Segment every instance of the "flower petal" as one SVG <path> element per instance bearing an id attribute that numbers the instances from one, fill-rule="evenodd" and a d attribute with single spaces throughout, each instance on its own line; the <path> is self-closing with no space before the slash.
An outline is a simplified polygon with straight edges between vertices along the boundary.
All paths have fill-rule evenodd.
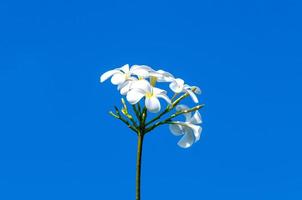
<path id="1" fill-rule="evenodd" d="M 125 73 L 128 73 L 130 71 L 129 68 L 129 64 L 127 64 L 123 66 L 119 69 Z"/>
<path id="2" fill-rule="evenodd" d="M 169 97 L 165 94 L 161 94 L 157 95 L 158 98 L 162 98 L 163 99 L 169 104 L 171 104 L 171 101 Z"/>
<path id="3" fill-rule="evenodd" d="M 122 84 L 119 85 L 118 88 L 120 91 L 121 95 L 126 95 L 130 90 L 130 88 L 132 81 L 126 80 L 128 81 L 126 81 Z"/>
<path id="4" fill-rule="evenodd" d="M 194 93 L 197 94 L 199 94 L 200 95 L 201 93 L 201 89 L 199 87 L 195 86 L 193 86 L 192 89 L 193 91 L 195 89 Z"/>
<path id="5" fill-rule="evenodd" d="M 170 123 L 169 128 L 173 135 L 178 136 L 180 136 L 184 134 L 184 126 L 180 124 L 171 124 Z M 177 123 L 176 121 L 175 123 Z"/>
<path id="6" fill-rule="evenodd" d="M 194 132 L 189 131 L 191 132 L 187 132 L 180 140 L 177 144 L 181 147 L 184 148 L 188 148 L 192 146 L 195 141 L 195 137 L 193 133 Z"/>
<path id="7" fill-rule="evenodd" d="M 187 124 L 187 127 L 191 129 L 193 133 L 195 138 L 195 142 L 197 142 L 200 138 L 202 130 L 202 127 L 197 125 L 192 124 L 188 123 L 190 124 Z"/>
<path id="8" fill-rule="evenodd" d="M 158 98 L 153 96 L 154 97 L 146 98 L 145 103 L 145 104 L 148 110 L 149 111 L 153 113 L 156 113 L 160 111 L 161 110 L 161 106 L 159 101 Z"/>
<path id="9" fill-rule="evenodd" d="M 172 82 L 174 80 L 174 76 L 170 73 L 163 70 L 157 70 L 159 71 L 154 71 L 150 72 L 150 76 L 155 77 L 158 79 L 158 82 Z"/>
<path id="10" fill-rule="evenodd" d="M 143 90 L 146 94 L 147 92 L 151 93 L 152 92 L 152 88 L 149 82 L 145 80 L 140 80 L 133 82 L 133 84 L 131 85 L 131 89 L 138 89 Z"/>
<path id="11" fill-rule="evenodd" d="M 133 65 L 130 70 L 130 73 L 136 75 L 140 77 L 145 77 L 143 78 L 149 77 L 149 73 L 152 69 L 148 66 L 144 65 Z"/>
<path id="12" fill-rule="evenodd" d="M 153 87 L 153 94 L 155 95 L 164 94 L 168 93 L 166 91 L 156 87 Z"/>
<path id="13" fill-rule="evenodd" d="M 183 91 L 184 87 L 184 81 L 181 79 L 175 79 L 169 86 L 172 91 L 176 93 L 181 93 Z"/>
<path id="14" fill-rule="evenodd" d="M 112 70 L 108 71 L 101 75 L 100 80 L 101 83 L 105 81 L 112 76 L 117 73 L 119 73 L 121 72 L 117 69 Z"/>
<path id="15" fill-rule="evenodd" d="M 190 123 L 195 124 L 201 124 L 202 122 L 201 116 L 199 112 L 200 111 L 196 111 L 192 118 L 189 120 Z"/>
<path id="16" fill-rule="evenodd" d="M 199 101 L 196 95 L 192 90 L 189 89 L 185 91 L 188 92 L 188 93 L 191 97 L 194 102 L 195 103 L 199 103 Z"/>
<path id="17" fill-rule="evenodd" d="M 156 97 L 164 99 L 168 104 L 171 104 L 171 100 L 170 99 L 166 94 L 167 92 L 164 90 L 157 88 L 154 87 L 153 89 L 153 93 Z"/>
<path id="18" fill-rule="evenodd" d="M 189 107 L 183 104 L 176 106 L 176 111 L 182 111 L 190 109 L 189 108 Z M 192 116 L 192 113 L 184 113 L 184 115 L 186 119 L 187 122 L 191 120 Z"/>
<path id="19" fill-rule="evenodd" d="M 187 110 L 190 108 L 186 105 L 182 104 L 176 106 L 176 111 L 182 111 Z"/>
<path id="20" fill-rule="evenodd" d="M 120 72 L 121 73 L 117 73 L 112 76 L 111 80 L 112 84 L 117 85 L 121 84 L 125 82 L 126 78 L 125 74 L 124 74 Z"/>
<path id="21" fill-rule="evenodd" d="M 139 102 L 145 95 L 144 91 L 137 89 L 132 89 L 134 90 L 130 90 L 127 94 L 126 98 L 129 103 L 133 105 Z"/>

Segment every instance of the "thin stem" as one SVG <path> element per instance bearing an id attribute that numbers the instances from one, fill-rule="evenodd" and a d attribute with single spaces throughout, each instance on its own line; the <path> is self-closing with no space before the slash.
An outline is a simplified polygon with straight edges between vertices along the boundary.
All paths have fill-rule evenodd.
<path id="1" fill-rule="evenodd" d="M 136 171 L 136 200 L 140 200 L 140 196 L 141 180 L 141 165 L 142 153 L 143 143 L 144 135 L 143 133 L 139 133 L 138 136 L 137 152 L 137 156 Z"/>
<path id="2" fill-rule="evenodd" d="M 158 120 L 167 113 L 171 111 L 174 107 L 178 105 L 180 101 L 187 97 L 190 94 L 186 93 L 184 94 L 173 102 L 172 104 L 167 106 L 167 107 L 164 111 L 154 118 L 148 122 L 146 123 L 146 127 L 147 126 Z"/>
<path id="3" fill-rule="evenodd" d="M 140 112 L 138 108 L 137 109 L 136 105 L 132 105 L 134 112 L 139 122 L 141 119 L 140 120 L 141 116 L 140 118 Z"/>
<path id="4" fill-rule="evenodd" d="M 120 120 L 126 124 L 130 129 L 137 133 L 137 127 L 134 126 L 130 124 L 127 120 L 122 117 L 117 107 L 115 107 L 116 113 L 114 113 L 111 111 L 108 113 L 115 118 Z"/>
<path id="5" fill-rule="evenodd" d="M 171 102 L 173 102 L 175 98 L 176 98 L 179 93 L 174 93 L 173 97 L 171 98 Z"/>
<path id="6" fill-rule="evenodd" d="M 140 102 L 137 103 L 139 113 L 141 113 L 141 109 Z"/>
<path id="7" fill-rule="evenodd" d="M 198 110 L 202 108 L 203 106 L 204 108 L 204 104 L 200 105 L 194 107 L 190 109 L 185 110 L 177 112 L 171 115 L 171 116 L 164 120 L 156 123 L 148 128 L 146 128 L 145 133 L 146 134 L 151 131 L 155 128 L 161 125 L 166 124 L 172 122 L 170 121 L 180 115 L 193 112 Z"/>
<path id="8" fill-rule="evenodd" d="M 147 125 L 146 126 L 147 112 L 147 108 L 145 107 L 144 106 L 141 117 L 141 121 L 140 126 L 141 130 L 145 130 L 144 129 Z"/>

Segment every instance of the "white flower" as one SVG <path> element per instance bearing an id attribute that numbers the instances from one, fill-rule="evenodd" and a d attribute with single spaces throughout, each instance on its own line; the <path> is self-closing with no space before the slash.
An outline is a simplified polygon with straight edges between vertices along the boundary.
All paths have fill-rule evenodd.
<path id="1" fill-rule="evenodd" d="M 191 97 L 195 103 L 198 103 L 199 101 L 196 95 L 196 94 L 200 94 L 201 92 L 200 88 L 196 86 L 190 86 L 186 84 L 185 83 L 183 79 L 177 78 L 172 81 L 169 86 L 172 91 L 176 93 L 182 93 L 180 92 L 188 93 Z"/>
<path id="2" fill-rule="evenodd" d="M 178 78 L 176 79 L 175 79 L 171 82 L 169 86 L 172 91 L 176 93 L 180 93 L 183 92 L 184 88 L 184 80 L 179 78 Z"/>
<path id="3" fill-rule="evenodd" d="M 144 80 L 139 80 L 132 83 L 130 91 L 127 93 L 127 97 L 126 97 L 130 104 L 135 104 L 139 102 L 144 96 L 145 98 L 145 105 L 148 110 L 149 111 L 153 113 L 159 112 L 161 110 L 161 106 L 160 102 L 158 98 L 162 98 L 168 102 L 170 105 L 171 101 L 167 95 L 166 96 L 166 91 L 160 89 L 155 87 L 152 87 L 148 81 Z"/>
<path id="4" fill-rule="evenodd" d="M 139 77 L 147 77 L 149 76 L 149 72 L 153 70 L 149 67 L 144 65 L 134 65 L 130 68 L 128 64 L 127 64 L 119 68 L 117 68 L 113 70 L 108 71 L 105 73 L 100 77 L 100 81 L 101 83 L 112 77 L 111 80 L 112 84 L 117 85 L 118 85 L 118 91 L 119 89 L 122 95 L 126 95 L 129 90 L 130 90 L 131 84 L 132 82 L 137 80 L 137 78 L 132 76 L 135 75 Z"/>
<path id="5" fill-rule="evenodd" d="M 183 148 L 188 148 L 190 147 L 196 142 L 200 139 L 202 128 L 197 124 L 201 124 L 202 122 L 200 114 L 197 110 L 193 116 L 191 115 L 193 114 L 189 113 L 184 114 L 186 118 L 185 122 L 178 121 L 172 122 L 174 123 L 169 126 L 171 132 L 176 136 L 183 136 L 179 142 L 178 143 L 179 146 Z M 176 110 L 179 111 L 187 110 L 190 109 L 186 106 L 184 105 L 180 105 L 176 107 Z"/>

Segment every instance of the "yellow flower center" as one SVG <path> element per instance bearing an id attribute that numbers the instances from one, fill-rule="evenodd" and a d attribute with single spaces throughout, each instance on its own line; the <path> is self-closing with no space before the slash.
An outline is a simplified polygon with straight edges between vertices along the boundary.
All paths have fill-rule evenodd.
<path id="1" fill-rule="evenodd" d="M 146 94 L 146 98 L 150 98 L 154 96 L 153 95 L 151 92 L 147 92 Z"/>
<path id="2" fill-rule="evenodd" d="M 127 73 L 125 73 L 125 78 L 128 79 L 131 77 L 129 72 Z"/>

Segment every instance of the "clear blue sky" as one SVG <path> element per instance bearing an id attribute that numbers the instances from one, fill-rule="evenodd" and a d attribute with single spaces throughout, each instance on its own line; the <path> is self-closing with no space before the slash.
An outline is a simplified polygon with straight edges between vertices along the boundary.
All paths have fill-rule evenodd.
<path id="1" fill-rule="evenodd" d="M 207 105 L 203 112 L 204 130 L 201 141 L 188 150 L 183 150 L 176 145 L 179 138 L 172 136 L 167 127 L 162 127 L 146 137 L 143 157 L 142 192 L 143 200 L 165 199 L 232 200 L 302 199 L 302 167 L 301 148 L 302 132 L 301 122 L 302 26 L 301 1 L 275 1 L 271 0 L 239 1 L 210 0 L 206 1 L 84 1 L 23 1 L 5 0 L 0 2 L 0 197 L 4 200 L 18 200 L 25 199 L 36 200 L 87 199 L 91 200 L 110 199 L 134 200 L 135 188 L 135 168 L 136 138 L 134 134 L 107 114 L 114 104 L 118 104 L 119 96 L 115 88 L 108 83 L 99 85 L 99 75 L 105 71 L 126 64 L 144 64 L 167 70 L 202 88 L 201 101 Z"/>

